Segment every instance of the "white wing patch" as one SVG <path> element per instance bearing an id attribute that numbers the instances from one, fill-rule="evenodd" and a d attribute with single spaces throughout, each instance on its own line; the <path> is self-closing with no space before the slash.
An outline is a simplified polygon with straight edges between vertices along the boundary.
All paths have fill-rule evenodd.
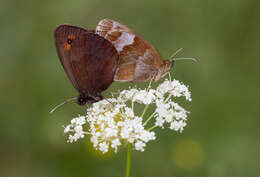
<path id="1" fill-rule="evenodd" d="M 102 31 L 102 27 L 99 23 L 96 28 L 96 33 L 101 33 Z"/>
<path id="2" fill-rule="evenodd" d="M 115 29 L 119 26 L 118 25 L 114 20 L 112 23 L 112 28 L 110 29 Z"/>
<path id="3" fill-rule="evenodd" d="M 144 58 L 152 58 L 153 57 L 152 52 L 152 50 L 150 49 L 146 49 L 143 55 L 144 56 L 139 56 L 139 58 L 137 59 L 142 60 Z"/>
<path id="4" fill-rule="evenodd" d="M 125 46 L 133 44 L 134 42 L 135 35 L 130 33 L 124 32 L 122 30 L 120 37 L 115 41 L 113 41 L 114 46 L 118 52 L 121 52 Z"/>

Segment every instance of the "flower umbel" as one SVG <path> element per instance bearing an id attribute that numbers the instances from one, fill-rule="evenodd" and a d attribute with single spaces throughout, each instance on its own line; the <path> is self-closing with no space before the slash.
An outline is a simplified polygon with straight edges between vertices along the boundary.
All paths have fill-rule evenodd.
<path id="1" fill-rule="evenodd" d="M 126 143 L 130 143 L 135 150 L 140 151 L 144 151 L 147 143 L 156 138 L 155 134 L 152 130 L 156 127 L 163 127 L 167 125 L 170 129 L 180 132 L 182 132 L 186 124 L 188 111 L 187 111 L 178 104 L 172 100 L 177 97 L 184 97 L 187 101 L 191 101 L 191 95 L 188 87 L 176 80 L 166 80 L 158 86 L 157 89 L 145 89 L 143 90 L 135 88 L 121 91 L 118 96 L 94 103 L 91 107 L 87 108 L 87 112 L 86 116 L 80 116 L 71 120 L 71 123 L 64 128 L 64 133 L 69 133 L 68 142 L 72 143 L 82 138 L 87 134 L 91 136 L 90 140 L 95 148 L 105 153 L 111 148 L 116 152 L 117 152 L 119 146 Z M 155 105 L 156 107 L 153 113 L 149 115 L 147 119 L 144 119 L 145 112 L 150 105 Z M 137 114 L 135 111 L 136 104 L 140 105 L 144 105 L 144 110 L 142 114 Z M 153 125 L 147 123 L 154 119 Z"/>

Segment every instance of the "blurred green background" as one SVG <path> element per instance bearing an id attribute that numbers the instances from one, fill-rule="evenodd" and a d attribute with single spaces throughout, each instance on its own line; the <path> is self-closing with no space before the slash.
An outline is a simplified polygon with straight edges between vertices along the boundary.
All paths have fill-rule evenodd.
<path id="1" fill-rule="evenodd" d="M 189 85 L 193 96 L 193 102 L 184 105 L 190 112 L 188 125 L 182 134 L 165 129 L 156 131 L 158 139 L 149 143 L 144 153 L 133 151 L 131 176 L 140 177 L 172 177 L 176 176 L 185 177 L 255 177 L 260 176 L 260 150 L 259 129 L 260 121 L 259 117 L 260 109 L 259 103 L 260 95 L 259 91 L 260 61 L 260 0 L 232 0 L 228 1 L 196 0 L 170 0 L 160 1 L 152 0 L 148 1 L 142 0 L 121 1 L 81 0 L 76 1 L 68 0 L 23 0 L 2 0 L 0 4 L 0 111 L 0 177 L 9 177 L 121 177 L 125 175 L 125 149 L 121 149 L 116 155 L 110 154 L 103 156 L 95 152 L 89 143 L 84 140 L 74 144 L 68 144 L 64 135 L 62 125 L 66 125 L 72 117 L 85 110 L 74 104 L 65 105 L 52 115 L 48 113 L 53 106 L 68 98 L 77 94 L 68 79 L 58 59 L 54 45 L 53 30 L 58 24 L 67 23 L 82 26 L 88 29 L 94 29 L 100 19 L 107 18 L 112 18 L 130 27 L 149 41 L 160 51 L 163 57 L 167 58 L 180 47 L 186 49 L 177 55 L 181 57 L 196 57 L 200 59 L 200 63 L 196 64 L 188 61 L 181 61 L 175 64 L 172 74 L 178 79 Z M 132 84 L 124 83 L 114 83 L 104 95 L 108 96 L 110 91 L 126 88 Z"/>

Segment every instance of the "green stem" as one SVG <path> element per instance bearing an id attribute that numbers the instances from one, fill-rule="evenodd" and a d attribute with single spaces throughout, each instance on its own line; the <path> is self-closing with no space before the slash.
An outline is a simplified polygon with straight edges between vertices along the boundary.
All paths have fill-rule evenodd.
<path id="1" fill-rule="evenodd" d="M 131 101 L 131 106 L 134 113 L 134 103 L 132 99 Z"/>
<path id="2" fill-rule="evenodd" d="M 172 94 L 169 94 L 165 101 L 164 100 L 165 103 L 169 101 L 168 100 L 172 97 Z"/>
<path id="3" fill-rule="evenodd" d="M 156 113 L 157 112 L 153 112 L 150 116 L 144 123 L 143 125 L 145 126 L 149 121 L 152 117 L 153 118 Z"/>
<path id="4" fill-rule="evenodd" d="M 126 166 L 126 177 L 130 177 L 130 169 L 131 155 L 131 143 L 128 143 L 127 153 Z"/>
<path id="5" fill-rule="evenodd" d="M 169 78 L 170 82 L 171 81 L 171 77 L 170 72 L 168 72 Z"/>
<path id="6" fill-rule="evenodd" d="M 149 128 L 148 127 L 148 131 L 150 131 L 157 127 L 155 124 L 154 126 L 153 126 Z"/>
<path id="7" fill-rule="evenodd" d="M 147 110 L 149 106 L 149 104 L 146 104 L 146 105 L 143 112 L 141 116 L 143 119 L 143 117 Z"/>

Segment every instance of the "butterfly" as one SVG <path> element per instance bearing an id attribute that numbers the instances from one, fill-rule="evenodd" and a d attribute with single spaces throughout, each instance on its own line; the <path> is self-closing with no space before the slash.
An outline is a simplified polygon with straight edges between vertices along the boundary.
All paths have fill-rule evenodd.
<path id="1" fill-rule="evenodd" d="M 83 105 L 99 101 L 99 100 L 103 99 L 101 93 L 109 87 L 113 81 L 115 73 L 118 67 L 119 61 L 119 55 L 113 44 L 104 38 L 99 35 L 80 27 L 69 25 L 59 25 L 55 30 L 54 35 L 56 48 L 59 58 L 64 69 L 66 73 L 72 84 L 79 93 L 77 100 L 78 104 Z"/>
<path id="2" fill-rule="evenodd" d="M 126 26 L 119 23 L 119 22 L 109 19 L 103 19 L 98 24 L 95 30 L 87 30 L 83 28 L 71 25 L 61 25 L 56 28 L 54 33 L 56 49 L 61 62 L 70 80 L 79 93 L 77 100 L 79 105 L 83 105 L 99 101 L 99 100 L 103 99 L 101 93 L 109 87 L 113 81 L 126 82 L 134 82 L 157 81 L 163 77 L 172 67 L 176 59 L 164 60 L 153 46 L 134 31 Z M 53 109 L 52 112 L 58 107 L 72 100 L 67 100 Z M 194 58 L 181 58 L 184 59 L 190 59 L 196 61 Z M 179 49 L 173 56 L 179 51 Z"/>
<path id="3" fill-rule="evenodd" d="M 151 80 L 153 81 L 157 81 L 165 75 L 167 71 L 171 69 L 174 63 L 174 60 L 163 60 L 159 52 L 148 42 L 134 31 L 126 26 L 116 21 L 106 18 L 99 22 L 96 28 L 96 34 L 100 35 L 112 43 L 118 52 L 120 60 L 119 65 L 114 77 L 114 81 L 125 82 L 142 82 Z"/>

